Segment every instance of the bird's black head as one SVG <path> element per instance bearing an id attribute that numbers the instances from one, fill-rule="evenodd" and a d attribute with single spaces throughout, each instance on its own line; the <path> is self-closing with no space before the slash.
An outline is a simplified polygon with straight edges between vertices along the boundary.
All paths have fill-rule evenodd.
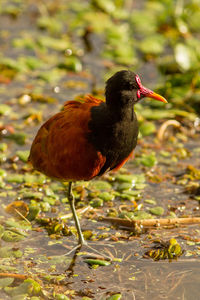
<path id="1" fill-rule="evenodd" d="M 133 72 L 128 70 L 123 70 L 116 73 L 110 78 L 107 80 L 106 85 L 106 89 L 105 93 L 106 97 L 106 103 L 113 108 L 116 107 L 120 106 L 121 107 L 129 105 L 133 105 L 143 98 L 146 97 L 154 98 L 155 99 L 167 103 L 166 99 L 150 90 L 144 87 L 141 83 L 139 76 Z"/>

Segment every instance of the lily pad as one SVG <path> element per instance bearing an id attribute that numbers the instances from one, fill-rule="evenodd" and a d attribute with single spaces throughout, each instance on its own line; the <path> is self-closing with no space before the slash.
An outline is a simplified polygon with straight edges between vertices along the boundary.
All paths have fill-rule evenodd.
<path id="1" fill-rule="evenodd" d="M 150 208 L 149 211 L 154 215 L 160 216 L 164 214 L 164 208 L 159 206 L 155 206 L 157 207 Z"/>
<path id="2" fill-rule="evenodd" d="M 115 294 L 107 298 L 105 299 L 107 300 L 118 300 L 122 299 L 122 295 L 120 294 Z"/>
<path id="3" fill-rule="evenodd" d="M 105 190 L 103 191 L 111 190 L 112 188 L 111 184 L 108 183 L 108 182 L 100 180 L 96 181 L 92 181 L 90 182 L 88 188 L 89 186 L 89 189 L 95 190 L 99 191 L 98 190 L 102 191 Z"/>
<path id="4" fill-rule="evenodd" d="M 133 175 L 120 174 L 115 177 L 116 181 L 128 183 L 135 184 L 135 176 Z"/>
<path id="5" fill-rule="evenodd" d="M 0 250 L 0 258 L 6 258 L 13 257 L 18 258 L 22 257 L 23 254 L 22 251 L 13 249 L 12 247 L 1 247 Z"/>
<path id="6" fill-rule="evenodd" d="M 27 134 L 23 133 L 15 133 L 11 134 L 7 136 L 5 136 L 5 138 L 10 139 L 14 141 L 19 145 L 24 145 L 26 140 Z"/>
<path id="7" fill-rule="evenodd" d="M 28 159 L 30 152 L 29 150 L 23 150 L 25 151 L 20 150 L 16 152 L 16 154 L 19 158 L 21 160 L 24 162 L 27 162 L 28 160 Z"/>
<path id="8" fill-rule="evenodd" d="M 14 278 L 10 278 L 8 277 L 6 278 L 1 278 L 0 281 L 0 287 L 3 288 L 12 284 L 14 280 Z"/>
<path id="9" fill-rule="evenodd" d="M 24 239 L 25 237 L 21 235 L 9 230 L 5 230 L 1 238 L 6 242 L 18 242 Z"/>
<path id="10" fill-rule="evenodd" d="M 27 216 L 29 211 L 28 205 L 23 201 L 15 201 L 6 206 L 6 212 L 18 218 L 22 218 Z"/>
<path id="11" fill-rule="evenodd" d="M 8 174 L 6 177 L 6 181 L 10 183 L 20 183 L 24 182 L 24 175 L 20 174 Z"/>
<path id="12" fill-rule="evenodd" d="M 23 294 L 28 294 L 29 296 L 34 295 L 38 295 L 41 291 L 41 287 L 37 282 L 30 278 L 27 279 L 23 281 L 25 282 L 16 287 L 6 287 L 5 289 L 6 293 L 12 296 L 12 297 L 17 296 Z"/>
<path id="13" fill-rule="evenodd" d="M 11 107 L 5 104 L 0 104 L 0 115 L 8 115 L 10 113 L 11 109 Z"/>

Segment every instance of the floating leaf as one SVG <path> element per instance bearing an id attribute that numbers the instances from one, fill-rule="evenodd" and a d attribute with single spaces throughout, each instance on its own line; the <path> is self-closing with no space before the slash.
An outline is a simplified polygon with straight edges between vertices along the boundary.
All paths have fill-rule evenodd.
<path id="1" fill-rule="evenodd" d="M 31 101 L 35 102 L 46 103 L 54 103 L 58 101 L 54 98 L 46 95 L 33 93 L 30 93 L 29 96 L 31 100 Z"/>
<path id="2" fill-rule="evenodd" d="M 165 41 L 164 36 L 156 34 L 158 35 L 153 35 L 149 36 L 138 43 L 138 46 L 139 48 L 144 54 L 159 55 L 163 52 L 165 43 Z"/>
<path id="3" fill-rule="evenodd" d="M 21 160 L 24 162 L 27 162 L 28 160 L 28 159 L 30 152 L 29 150 L 23 150 L 25 151 L 20 150 L 16 152 L 16 154 L 19 158 Z"/>
<path id="4" fill-rule="evenodd" d="M 144 202 L 150 204 L 155 205 L 156 203 L 157 202 L 153 199 L 148 199 L 144 200 Z"/>
<path id="5" fill-rule="evenodd" d="M 12 296 L 12 297 L 21 295 L 25 294 L 30 296 L 32 295 L 36 295 L 40 293 L 41 289 L 41 287 L 37 282 L 30 278 L 27 279 L 23 281 L 25 282 L 16 287 L 6 287 L 5 289 L 6 293 L 7 293 Z M 22 299 L 24 298 L 19 298 Z"/>
<path id="6" fill-rule="evenodd" d="M 103 200 L 99 198 L 95 199 L 94 199 L 89 202 L 89 203 L 93 208 L 102 207 L 103 205 Z"/>
<path id="7" fill-rule="evenodd" d="M 36 205 L 32 204 L 34 205 L 30 205 L 29 208 L 29 214 L 27 215 L 27 219 L 30 221 L 34 220 L 38 215 L 40 211 L 40 207 Z"/>
<path id="8" fill-rule="evenodd" d="M 1 278 L 0 281 L 0 287 L 3 288 L 12 284 L 14 280 L 14 278 L 12 278 L 6 277 L 8 278 L 4 277 L 6 278 Z"/>
<path id="9" fill-rule="evenodd" d="M 163 215 L 164 213 L 164 208 L 159 206 L 155 206 L 157 207 L 150 208 L 150 210 L 149 211 L 153 214 L 159 216 Z"/>
<path id="10" fill-rule="evenodd" d="M 67 295 L 61 294 L 56 294 L 55 297 L 56 300 L 69 300 L 71 299 L 66 296 Z M 82 297 L 82 299 L 83 299 L 83 298 Z"/>
<path id="11" fill-rule="evenodd" d="M 14 141 L 19 145 L 24 145 L 26 140 L 27 135 L 24 133 L 15 133 L 11 134 L 7 136 L 5 136 L 5 138 L 10 139 Z"/>
<path id="12" fill-rule="evenodd" d="M 160 260 L 161 259 L 175 259 L 182 255 L 183 253 L 181 247 L 176 240 L 177 239 L 172 238 L 169 242 L 165 242 L 157 241 L 155 242 L 156 244 L 154 248 L 146 252 L 145 255 L 146 255 L 152 258 L 156 261 Z"/>
<path id="13" fill-rule="evenodd" d="M 119 294 L 115 294 L 105 299 L 108 300 L 120 300 L 122 296 L 122 295 L 118 293 Z"/>
<path id="14" fill-rule="evenodd" d="M 154 123 L 150 122 L 143 122 L 140 126 L 139 131 L 140 129 L 140 133 L 143 135 L 141 136 L 147 136 L 155 132 L 156 131 L 156 127 Z"/>
<path id="15" fill-rule="evenodd" d="M 0 115 L 8 115 L 10 113 L 11 109 L 11 107 L 5 104 L 0 104 Z"/>
<path id="16" fill-rule="evenodd" d="M 106 192 L 101 192 L 103 193 L 99 193 L 98 197 L 104 201 L 112 201 L 114 199 L 114 195 L 112 193 Z"/>
<path id="17" fill-rule="evenodd" d="M 81 72 L 82 70 L 82 64 L 79 58 L 74 56 L 70 56 L 66 58 L 64 62 L 60 63 L 58 66 L 59 68 L 69 70 L 75 72 Z"/>
<path id="18" fill-rule="evenodd" d="M 175 47 L 175 58 L 180 67 L 185 71 L 190 69 L 191 65 L 190 53 L 188 47 L 186 45 L 182 44 L 177 44 Z"/>
<path id="19" fill-rule="evenodd" d="M 4 240 L 6 242 L 17 242 L 23 240 L 25 237 L 22 235 L 21 235 L 9 230 L 5 230 L 2 236 L 2 240 Z"/>
<path id="20" fill-rule="evenodd" d="M 37 21 L 37 26 L 41 29 L 46 29 L 53 33 L 59 33 L 62 29 L 62 22 L 61 24 L 60 20 L 56 19 L 56 18 L 45 15 L 42 15 L 44 16 L 39 17 Z"/>
<path id="21" fill-rule="evenodd" d="M 6 181 L 10 183 L 20 183 L 24 182 L 24 176 L 21 174 L 8 174 L 6 177 Z"/>
<path id="22" fill-rule="evenodd" d="M 106 266 L 110 265 L 110 262 L 105 260 L 93 259 L 86 259 L 83 261 L 90 265 L 93 265 Z"/>
<path id="23" fill-rule="evenodd" d="M 121 191 L 133 189 L 131 188 L 134 187 L 135 183 L 134 185 L 134 180 L 131 184 L 131 182 L 123 182 L 118 184 L 117 187 L 117 191 Z"/>
<path id="24" fill-rule="evenodd" d="M 14 217 L 21 218 L 26 217 L 28 215 L 29 209 L 27 204 L 23 201 L 15 201 L 13 202 L 8 205 L 7 206 L 5 210 L 6 210 L 6 212 L 14 216 Z"/>
<path id="25" fill-rule="evenodd" d="M 111 184 L 108 183 L 108 182 L 101 180 L 97 180 L 99 181 L 92 181 L 90 182 L 88 187 L 93 190 L 110 190 L 112 188 Z"/>
<path id="26" fill-rule="evenodd" d="M 0 143 L 0 150 L 1 152 L 5 152 L 6 151 L 8 147 L 6 143 Z"/>
<path id="27" fill-rule="evenodd" d="M 138 158 L 134 161 L 138 164 L 141 164 L 147 167 L 153 167 L 156 163 L 157 165 L 157 161 L 156 156 L 154 152 L 153 152 L 149 154 L 142 154 L 141 157 Z"/>
<path id="28" fill-rule="evenodd" d="M 134 185 L 136 180 L 135 176 L 133 175 L 120 174 L 115 177 L 116 181 L 127 183 L 130 183 Z"/>
<path id="29" fill-rule="evenodd" d="M 4 232 L 4 226 L 0 224 L 0 238 L 1 238 Z"/>
<path id="30" fill-rule="evenodd" d="M 13 257 L 18 258 L 22 257 L 23 254 L 22 251 L 13 249 L 12 247 L 1 247 L 0 250 L 0 258 L 6 258 Z"/>

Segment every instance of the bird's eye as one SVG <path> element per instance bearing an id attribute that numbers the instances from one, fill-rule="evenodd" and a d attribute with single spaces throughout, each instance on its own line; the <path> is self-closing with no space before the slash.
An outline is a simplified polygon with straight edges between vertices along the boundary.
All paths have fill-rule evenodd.
<path id="1" fill-rule="evenodd" d="M 140 99 L 141 93 L 140 95 L 140 90 L 138 90 L 137 93 L 137 98 Z"/>

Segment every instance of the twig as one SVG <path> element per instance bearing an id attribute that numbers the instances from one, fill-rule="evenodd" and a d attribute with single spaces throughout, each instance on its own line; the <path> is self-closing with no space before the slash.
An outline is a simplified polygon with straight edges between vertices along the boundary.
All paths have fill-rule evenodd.
<path id="1" fill-rule="evenodd" d="M 89 206 L 87 206 L 85 207 L 77 210 L 78 215 L 79 214 L 83 214 L 84 213 L 89 209 L 91 209 L 91 207 Z M 58 218 L 62 220 L 64 219 L 68 219 L 72 217 L 72 213 L 68 213 L 70 214 L 63 215 Z"/>
<path id="2" fill-rule="evenodd" d="M 164 138 L 165 133 L 167 129 L 167 127 L 172 126 L 178 128 L 182 127 L 181 126 L 180 122 L 179 122 L 175 120 L 168 120 L 162 124 L 158 131 L 157 136 L 158 140 L 162 141 Z"/>
<path id="3" fill-rule="evenodd" d="M 19 216 L 23 219 L 30 225 L 31 225 L 31 223 L 24 215 L 19 212 L 21 211 L 18 211 L 15 207 L 15 211 L 18 215 L 19 213 Z"/>
<path id="4" fill-rule="evenodd" d="M 12 273 L 0 273 L 0 277 L 6 277 L 18 279 L 23 280 L 27 279 L 29 277 L 27 275 Z"/>
<path id="5" fill-rule="evenodd" d="M 135 220 L 131 220 L 118 218 L 104 217 L 99 217 L 98 221 L 103 221 L 116 225 L 131 228 L 136 229 L 134 228 L 141 227 L 157 227 L 173 225 L 184 224 L 200 224 L 200 217 L 196 217 L 178 218 L 172 218 L 168 219 L 164 218 L 160 219 L 153 219 Z"/>

